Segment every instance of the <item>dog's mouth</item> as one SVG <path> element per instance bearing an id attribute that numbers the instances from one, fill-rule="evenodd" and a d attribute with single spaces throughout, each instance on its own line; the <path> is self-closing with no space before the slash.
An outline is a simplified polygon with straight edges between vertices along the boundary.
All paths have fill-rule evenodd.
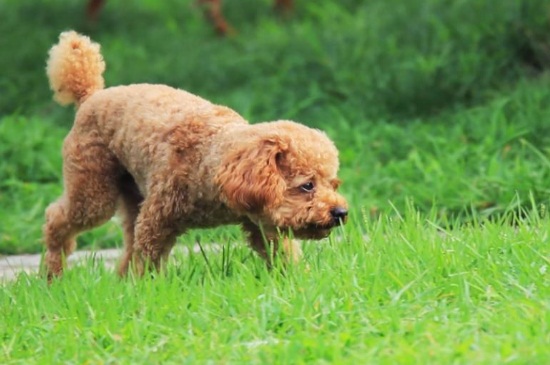
<path id="1" fill-rule="evenodd" d="M 329 231 L 334 228 L 339 226 L 343 226 L 346 222 L 347 221 L 347 217 L 342 218 L 344 219 L 334 219 L 325 223 L 308 223 L 305 227 L 306 230 L 310 230 L 313 231 L 317 230 L 322 231 Z"/>
<path id="2" fill-rule="evenodd" d="M 346 223 L 347 217 L 345 216 L 338 219 L 333 218 L 330 220 L 307 222 L 296 226 L 286 225 L 272 226 L 272 228 L 281 234 L 292 236 L 299 239 L 308 239 L 317 240 L 325 238 L 329 236 L 331 232 L 335 227 L 342 226 Z"/>
<path id="3" fill-rule="evenodd" d="M 344 224 L 344 222 L 330 222 L 332 223 L 322 224 L 312 223 L 308 224 L 301 228 L 295 229 L 293 231 L 294 237 L 302 239 L 319 239 L 326 238 L 331 233 L 332 229 L 336 227 Z"/>
<path id="4" fill-rule="evenodd" d="M 314 228 L 306 228 L 294 231 L 294 234 L 296 238 L 305 239 L 315 239 L 313 240 L 322 239 L 328 237 L 331 232 L 331 228 L 322 228 L 316 227 Z"/>

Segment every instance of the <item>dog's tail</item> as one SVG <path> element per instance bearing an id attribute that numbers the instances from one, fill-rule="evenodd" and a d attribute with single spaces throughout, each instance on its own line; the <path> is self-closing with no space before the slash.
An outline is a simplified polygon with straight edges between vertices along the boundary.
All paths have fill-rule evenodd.
<path id="1" fill-rule="evenodd" d="M 54 99 L 62 105 L 67 105 L 73 103 L 79 105 L 88 97 L 96 91 L 104 88 L 104 80 L 102 75 L 105 69 L 105 63 L 100 52 L 100 45 L 91 41 L 90 38 L 79 34 L 74 31 L 67 31 L 60 34 L 59 39 L 59 43 L 53 46 L 50 50 L 46 69 L 49 80 L 50 86 L 54 93 Z"/>

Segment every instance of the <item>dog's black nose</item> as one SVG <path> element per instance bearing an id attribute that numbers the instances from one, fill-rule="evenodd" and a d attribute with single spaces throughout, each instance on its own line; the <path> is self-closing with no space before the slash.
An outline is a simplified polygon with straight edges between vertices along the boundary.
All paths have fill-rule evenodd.
<path id="1" fill-rule="evenodd" d="M 339 207 L 332 208 L 330 212 L 334 222 L 337 224 L 344 223 L 346 219 L 348 213 L 347 209 L 337 206 Z"/>

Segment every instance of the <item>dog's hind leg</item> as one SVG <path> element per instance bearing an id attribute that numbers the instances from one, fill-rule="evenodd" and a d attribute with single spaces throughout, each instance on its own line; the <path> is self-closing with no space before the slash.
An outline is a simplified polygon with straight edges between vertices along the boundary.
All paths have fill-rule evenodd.
<path id="1" fill-rule="evenodd" d="M 117 184 L 118 162 L 103 145 L 85 140 L 72 143 L 70 134 L 66 140 L 64 148 L 64 176 L 65 190 L 63 196 L 46 209 L 46 221 L 43 228 L 44 238 L 47 249 L 45 261 L 48 279 L 61 274 L 63 270 L 64 260 L 76 247 L 75 237 L 82 232 L 102 224 L 112 217 L 115 213 L 119 192 Z"/>

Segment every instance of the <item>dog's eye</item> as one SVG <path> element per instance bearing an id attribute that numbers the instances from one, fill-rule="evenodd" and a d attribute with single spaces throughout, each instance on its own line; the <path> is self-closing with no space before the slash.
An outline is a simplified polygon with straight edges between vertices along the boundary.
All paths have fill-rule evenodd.
<path id="1" fill-rule="evenodd" d="M 309 192 L 308 193 L 313 191 L 315 187 L 313 182 L 309 182 L 300 186 L 300 189 L 305 192 Z"/>

